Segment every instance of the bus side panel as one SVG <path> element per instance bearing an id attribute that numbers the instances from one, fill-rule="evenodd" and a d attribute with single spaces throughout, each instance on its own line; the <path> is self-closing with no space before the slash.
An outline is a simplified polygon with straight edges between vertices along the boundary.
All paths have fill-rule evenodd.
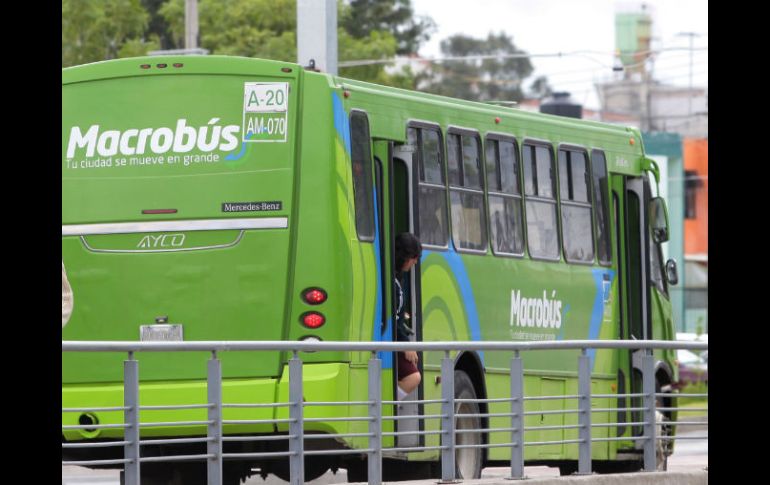
<path id="1" fill-rule="evenodd" d="M 349 150 L 349 123 L 340 103 L 334 103 L 341 95 L 334 90 L 326 76 L 305 72 L 304 83 L 299 158 L 297 162 L 297 234 L 294 249 L 295 261 L 289 299 L 290 307 L 286 338 L 291 341 L 311 336 L 326 340 L 370 339 L 371 333 L 368 329 L 373 318 L 374 294 L 371 285 L 375 283 L 374 256 L 371 243 L 358 244 L 352 213 L 352 188 Z M 300 298 L 304 289 L 318 286 L 328 293 L 327 301 L 319 305 L 309 305 Z M 342 352 L 304 354 L 303 362 L 349 361 L 350 357 Z M 326 317 L 326 323 L 318 329 L 305 328 L 299 321 L 306 311 L 318 311 Z"/>

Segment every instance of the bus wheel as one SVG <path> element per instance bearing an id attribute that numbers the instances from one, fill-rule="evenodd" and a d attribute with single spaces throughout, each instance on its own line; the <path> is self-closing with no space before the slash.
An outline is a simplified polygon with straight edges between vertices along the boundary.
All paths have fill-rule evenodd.
<path id="1" fill-rule="evenodd" d="M 320 477 L 329 470 L 329 463 L 322 460 L 321 457 L 311 457 L 305 457 L 304 464 L 304 472 L 305 476 L 303 482 L 310 481 Z M 279 478 L 285 481 L 290 481 L 290 470 L 289 459 L 286 460 L 282 460 L 272 463 L 268 470 Z"/>
<path id="2" fill-rule="evenodd" d="M 665 440 L 658 440 L 656 447 L 656 471 L 667 471 L 668 452 L 668 445 Z M 670 429 L 670 425 L 664 424 L 667 420 L 665 415 L 660 411 L 656 410 L 655 415 L 657 428 L 656 433 L 656 437 L 667 436 L 665 429 Z"/>
<path id="3" fill-rule="evenodd" d="M 141 468 L 141 485 L 207 485 L 207 468 L 206 463 L 192 462 L 194 463 L 178 463 L 174 464 L 162 463 L 143 464 Z M 227 463 L 223 469 L 222 480 L 222 485 L 239 485 L 241 480 L 250 476 L 251 467 L 247 465 L 239 465 Z M 125 485 L 125 473 L 121 470 L 120 477 L 120 485 Z"/>
<path id="4" fill-rule="evenodd" d="M 479 403 L 455 403 L 455 415 L 477 415 L 472 417 L 463 417 L 455 418 L 455 428 L 457 432 L 455 439 L 456 445 L 482 445 L 481 419 L 479 415 Z M 480 478 L 483 458 L 482 448 L 464 448 L 456 450 L 455 457 L 456 477 L 462 479 L 471 479 Z M 477 399 L 472 382 L 464 371 L 456 370 L 454 376 L 454 391 L 455 399 Z M 476 432 L 458 432 L 463 430 L 480 430 Z"/>
<path id="5" fill-rule="evenodd" d="M 667 467 L 668 457 L 672 454 L 673 448 L 673 444 L 672 440 L 658 440 L 656 444 L 656 471 L 667 471 Z M 666 412 L 656 409 L 655 413 L 656 425 L 656 437 L 668 437 L 672 436 L 673 430 L 672 424 L 665 424 L 671 420 L 670 412 Z M 670 398 L 656 397 L 656 408 L 665 407 L 671 407 L 670 402 Z M 656 381 L 656 393 L 669 392 L 663 389 L 659 381 Z"/>
<path id="6" fill-rule="evenodd" d="M 566 476 L 575 474 L 578 470 L 578 466 L 577 462 L 573 461 L 563 462 L 558 465 L 560 476 Z"/>

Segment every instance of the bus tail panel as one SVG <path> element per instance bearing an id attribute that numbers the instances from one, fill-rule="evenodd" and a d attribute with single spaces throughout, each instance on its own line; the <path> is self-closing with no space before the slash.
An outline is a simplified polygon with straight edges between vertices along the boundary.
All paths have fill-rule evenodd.
<path id="1" fill-rule="evenodd" d="M 285 63 L 204 56 L 173 58 L 135 58 L 75 67 L 63 70 L 62 105 L 62 255 L 77 301 L 71 320 L 63 330 L 63 340 L 112 340 L 135 341 L 182 340 L 282 340 L 286 335 L 288 278 L 292 270 L 291 235 L 295 228 L 291 219 L 294 188 L 299 72 Z M 123 355 L 102 353 L 63 354 L 63 384 L 120 382 Z M 197 355 L 169 355 L 149 352 L 139 354 L 142 382 L 205 378 L 206 367 Z M 222 356 L 224 378 L 279 377 L 282 358 L 277 351 L 258 358 L 235 352 Z"/>
<path id="2" fill-rule="evenodd" d="M 255 229 L 240 231 L 237 243 L 231 247 L 185 251 L 123 253 L 98 252 L 86 246 L 87 237 L 70 236 L 63 239 L 63 251 L 72 279 L 77 282 L 78 311 L 63 331 L 65 340 L 112 340 L 129 341 L 173 339 L 188 341 L 217 340 L 282 340 L 284 305 L 271 289 L 286 287 L 289 234 L 287 229 Z M 63 383 L 121 381 L 123 353 L 64 353 L 62 364 Z M 176 353 L 172 356 L 164 353 L 138 353 L 143 380 L 184 379 L 204 379 L 206 374 L 205 362 L 198 353 Z M 259 358 L 240 352 L 222 353 L 223 377 L 277 376 L 280 371 L 279 352 L 261 354 Z M 124 236 L 138 240 L 148 236 L 141 233 Z M 177 326 L 178 332 L 167 330 L 169 326 Z"/>

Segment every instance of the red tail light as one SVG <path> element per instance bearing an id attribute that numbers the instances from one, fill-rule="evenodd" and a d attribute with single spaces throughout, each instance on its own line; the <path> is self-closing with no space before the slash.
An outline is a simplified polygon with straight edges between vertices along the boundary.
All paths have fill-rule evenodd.
<path id="1" fill-rule="evenodd" d="M 311 305 L 317 305 L 322 303 L 327 300 L 327 293 L 323 290 L 319 288 L 311 288 L 304 291 L 302 296 L 305 302 Z"/>
<path id="2" fill-rule="evenodd" d="M 314 329 L 318 328 L 325 324 L 325 317 L 321 313 L 315 312 L 307 312 L 301 316 L 301 321 L 303 325 L 309 328 Z"/>

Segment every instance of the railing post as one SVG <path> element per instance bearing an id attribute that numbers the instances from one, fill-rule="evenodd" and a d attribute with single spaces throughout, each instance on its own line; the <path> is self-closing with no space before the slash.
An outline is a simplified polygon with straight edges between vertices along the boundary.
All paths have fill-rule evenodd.
<path id="1" fill-rule="evenodd" d="M 579 450 L 578 475 L 591 475 L 591 377 L 590 358 L 586 353 L 586 349 L 581 349 L 581 354 L 579 357 L 578 367 L 579 371 L 578 376 L 579 412 L 578 417 L 580 445 Z"/>
<path id="2" fill-rule="evenodd" d="M 126 408 L 124 412 L 124 422 L 127 426 L 124 430 L 124 440 L 128 442 L 124 447 L 124 458 L 130 460 L 124 466 L 124 471 L 125 485 L 140 485 L 140 463 L 139 394 L 138 361 L 134 359 L 133 352 L 128 352 L 128 360 L 124 360 L 124 405 Z"/>
<path id="3" fill-rule="evenodd" d="M 381 360 L 376 357 L 376 352 L 372 352 L 368 364 L 369 386 L 368 392 L 369 408 L 369 414 L 372 419 L 369 423 L 369 432 L 372 436 L 369 439 L 369 448 L 373 450 L 369 453 L 368 462 L 368 484 L 373 485 L 380 485 L 382 481 L 382 439 L 381 424 L 382 420 L 381 387 Z"/>
<path id="4" fill-rule="evenodd" d="M 652 350 L 646 349 L 642 359 L 642 372 L 644 400 L 646 410 L 643 414 L 646 416 L 644 428 L 644 435 L 646 438 L 644 445 L 644 472 L 650 472 L 657 471 L 656 452 L 657 439 L 656 434 L 656 406 L 655 387 L 654 364 L 654 358 L 652 354 Z"/>
<path id="5" fill-rule="evenodd" d="M 303 389 L 302 362 L 298 356 L 297 351 L 293 351 L 293 356 L 289 363 L 289 413 L 291 421 L 289 427 L 290 435 L 292 436 L 289 440 L 289 449 L 292 454 L 290 457 L 290 481 L 291 485 L 300 485 L 304 483 L 304 445 L 303 406 Z"/>
<path id="6" fill-rule="evenodd" d="M 208 485 L 221 485 L 223 472 L 222 443 L 222 385 L 221 362 L 217 357 L 216 351 L 212 351 L 212 358 L 208 362 L 207 384 L 208 404 L 208 420 L 213 422 L 208 425 L 207 436 L 210 440 L 207 444 L 207 452 L 215 456 L 207 460 Z"/>
<path id="7" fill-rule="evenodd" d="M 523 458 L 524 450 L 524 419 L 523 399 L 524 395 L 523 388 L 523 368 L 521 359 L 518 349 L 511 360 L 510 370 L 511 412 L 511 442 L 513 445 L 511 448 L 511 474 L 510 479 L 524 479 L 524 474 Z"/>
<path id="8" fill-rule="evenodd" d="M 441 367 L 442 402 L 442 425 L 441 442 L 443 448 L 441 452 L 441 481 L 438 483 L 454 483 L 455 475 L 455 423 L 454 416 L 455 412 L 454 393 L 454 362 L 449 355 L 449 351 L 445 351 L 445 356 L 442 360 Z"/>

